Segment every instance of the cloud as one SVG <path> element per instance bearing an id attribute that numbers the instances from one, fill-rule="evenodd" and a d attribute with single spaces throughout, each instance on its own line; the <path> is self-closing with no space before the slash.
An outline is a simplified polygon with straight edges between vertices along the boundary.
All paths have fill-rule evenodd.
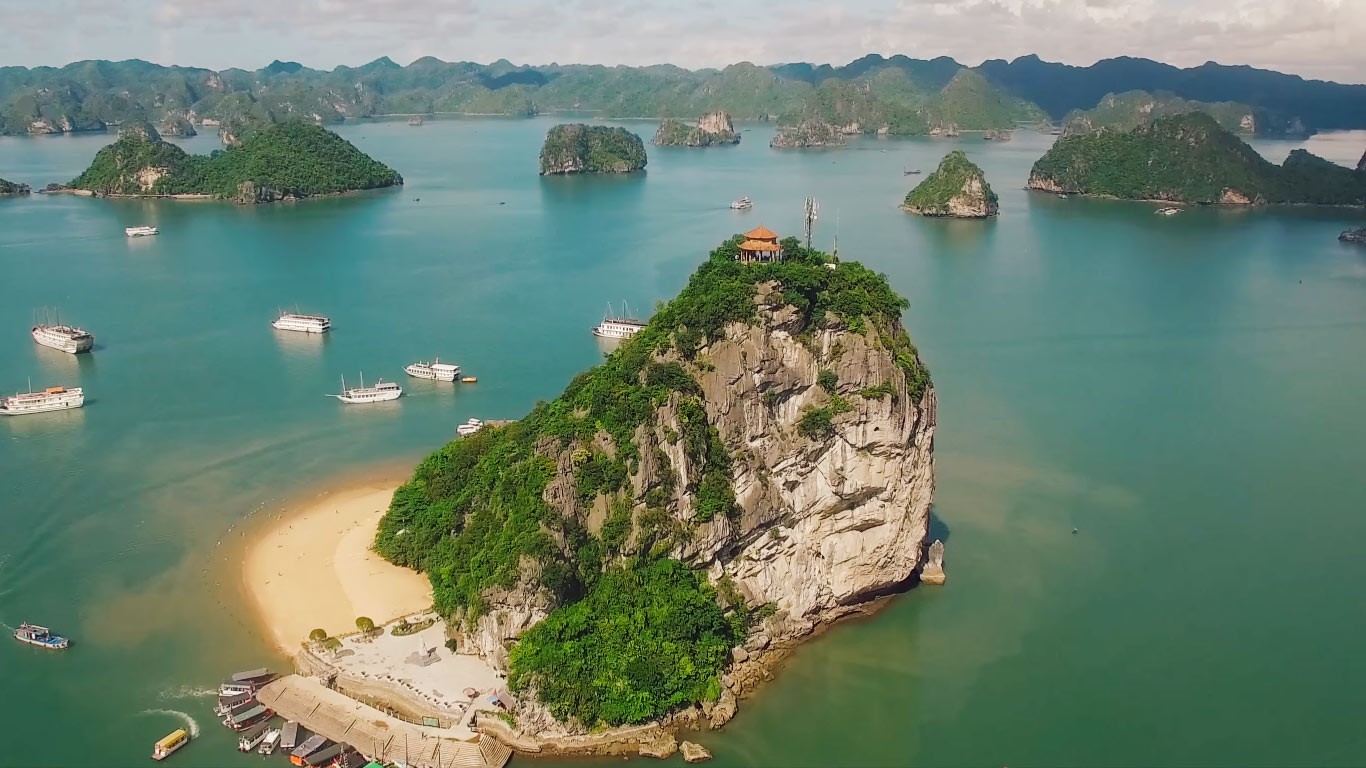
<path id="1" fill-rule="evenodd" d="M 449 60 L 627 64 L 671 63 L 687 67 L 720 66 L 738 61 L 844 63 L 870 52 L 928 58 L 945 54 L 968 64 L 1035 53 L 1045 59 L 1083 65 L 1117 55 L 1143 56 L 1186 67 L 1210 60 L 1277 69 L 1312 77 L 1359 82 L 1366 70 L 1366 0 L 843 0 L 741 0 L 680 3 L 669 0 L 50 0 L 42 4 L 16 5 L 4 13 L 11 43 L 0 54 L 0 63 L 32 66 L 88 58 L 154 57 L 167 64 L 254 68 L 277 58 L 299 60 L 311 66 L 357 65 L 386 54 L 403 62 L 426 54 Z M 52 29 L 65 29 L 61 42 L 52 43 Z"/>

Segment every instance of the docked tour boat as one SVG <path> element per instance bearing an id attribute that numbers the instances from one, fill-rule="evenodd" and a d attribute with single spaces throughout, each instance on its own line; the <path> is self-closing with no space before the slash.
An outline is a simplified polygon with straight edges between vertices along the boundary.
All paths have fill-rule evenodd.
<path id="1" fill-rule="evenodd" d="M 191 738 L 190 734 L 185 729 L 178 729 L 155 743 L 152 755 L 153 759 L 158 761 L 163 760 L 171 754 L 188 744 Z"/>
<path id="2" fill-rule="evenodd" d="M 730 203 L 730 208 L 733 210 L 746 210 L 752 208 L 752 201 L 748 196 L 744 196 Z"/>
<path id="3" fill-rule="evenodd" d="M 57 323 L 53 324 L 41 323 L 33 326 L 31 330 L 32 337 L 38 344 L 72 354 L 78 354 L 88 352 L 93 348 L 94 338 L 91 333 L 81 328 Z"/>
<path id="4" fill-rule="evenodd" d="M 615 315 L 609 302 L 603 321 L 592 329 L 594 335 L 605 338 L 618 339 L 630 338 L 646 327 L 647 322 L 630 316 L 627 314 Z M 623 304 L 625 310 L 629 311 L 629 307 Z"/>
<path id="5" fill-rule="evenodd" d="M 266 731 L 259 747 L 259 753 L 263 755 L 272 755 L 280 743 L 281 735 L 281 730 L 277 729 L 271 729 Z"/>
<path id="6" fill-rule="evenodd" d="M 267 720 L 274 715 L 274 711 L 259 703 L 255 704 L 241 711 L 235 711 L 224 720 L 224 724 L 235 731 L 241 732 Z"/>
<path id="7" fill-rule="evenodd" d="M 82 388 L 67 388 L 58 386 L 47 388 L 40 392 L 35 392 L 19 393 L 9 396 L 0 397 L 0 415 L 21 415 L 80 408 L 84 405 L 84 397 Z"/>
<path id="8" fill-rule="evenodd" d="M 251 752 L 264 742 L 269 726 L 267 722 L 261 722 L 243 731 L 239 738 L 238 747 L 240 752 Z M 278 738 L 278 730 L 276 733 Z"/>
<path id="9" fill-rule="evenodd" d="M 361 386 L 348 388 L 342 376 L 342 394 L 331 395 L 346 404 L 367 404 L 397 400 L 403 393 L 402 387 L 394 382 L 387 382 L 380 378 L 375 385 L 368 387 L 364 385 L 362 373 Z"/>
<path id="10" fill-rule="evenodd" d="M 299 723 L 292 720 L 287 720 L 281 730 L 281 735 L 279 743 L 279 747 L 287 751 L 291 751 L 298 745 Z"/>
<path id="11" fill-rule="evenodd" d="M 150 236 L 155 236 L 159 234 L 159 228 L 151 226 L 137 226 L 125 228 L 125 233 L 127 237 L 132 238 Z"/>
<path id="12" fill-rule="evenodd" d="M 47 649 L 56 650 L 64 650 L 68 648 L 69 642 L 66 638 L 52 634 L 48 628 L 23 622 L 13 633 L 15 638 L 21 642 Z"/>
<path id="13" fill-rule="evenodd" d="M 457 427 L 456 431 L 459 436 L 469 436 L 482 429 L 485 425 L 482 420 L 475 418 L 469 418 L 466 423 Z"/>
<path id="14" fill-rule="evenodd" d="M 406 366 L 404 370 L 410 377 L 447 382 L 455 382 L 462 371 L 458 365 L 440 363 L 439 359 L 435 359 L 432 363 L 421 361 Z"/>
<path id="15" fill-rule="evenodd" d="M 326 333 L 331 330 L 331 322 L 329 317 L 317 315 L 311 315 L 287 312 L 279 312 L 276 318 L 271 324 L 277 330 L 319 334 Z"/>

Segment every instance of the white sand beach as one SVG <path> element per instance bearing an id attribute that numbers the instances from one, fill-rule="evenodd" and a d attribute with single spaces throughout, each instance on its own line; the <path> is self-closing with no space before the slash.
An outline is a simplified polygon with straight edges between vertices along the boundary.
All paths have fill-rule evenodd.
<path id="1" fill-rule="evenodd" d="M 248 595 L 281 651 L 293 655 L 314 627 L 336 635 L 355 631 L 355 618 L 365 615 L 378 624 L 432 607 L 432 592 L 427 576 L 389 563 L 369 550 L 377 526 L 398 483 L 384 479 L 300 501 L 282 513 L 248 545 L 244 558 L 243 581 Z"/>

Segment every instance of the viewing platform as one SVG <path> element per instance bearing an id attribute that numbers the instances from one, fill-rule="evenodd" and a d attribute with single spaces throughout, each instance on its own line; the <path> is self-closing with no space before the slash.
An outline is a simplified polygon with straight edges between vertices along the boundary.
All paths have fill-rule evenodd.
<path id="1" fill-rule="evenodd" d="M 412 768 L 502 768 L 511 757 L 512 748 L 495 738 L 476 734 L 466 739 L 454 737 L 451 730 L 418 725 L 390 716 L 324 686 L 315 678 L 290 675 L 265 685 L 258 693 L 258 700 L 286 719 L 297 721 L 310 731 L 337 742 L 350 744 L 363 754 L 386 763 L 396 761 Z M 462 728 L 458 732 L 469 734 Z"/>

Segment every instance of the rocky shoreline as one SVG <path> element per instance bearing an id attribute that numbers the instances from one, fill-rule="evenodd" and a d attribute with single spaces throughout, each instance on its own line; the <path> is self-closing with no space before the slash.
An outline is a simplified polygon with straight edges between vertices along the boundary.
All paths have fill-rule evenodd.
<path id="1" fill-rule="evenodd" d="M 1360 228 L 1356 229 L 1350 229 L 1343 232 L 1339 235 L 1339 240 L 1343 242 L 1354 243 L 1362 245 L 1366 245 L 1366 228 Z"/>

